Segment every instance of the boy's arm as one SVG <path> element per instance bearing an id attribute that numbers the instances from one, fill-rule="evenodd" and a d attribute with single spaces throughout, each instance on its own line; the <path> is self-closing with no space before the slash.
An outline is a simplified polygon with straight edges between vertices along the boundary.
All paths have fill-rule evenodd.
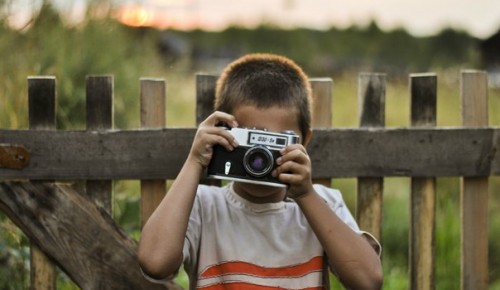
<path id="1" fill-rule="evenodd" d="M 330 266 L 345 286 L 350 289 L 381 289 L 382 281 L 382 270 L 380 260 L 377 254 L 367 240 L 361 235 L 355 232 L 342 221 L 332 210 L 319 194 L 314 191 L 303 195 L 295 199 L 324 248 L 328 258 Z"/>
<path id="2" fill-rule="evenodd" d="M 215 125 L 220 122 L 224 122 L 233 126 L 237 126 L 233 116 L 220 112 L 216 112 L 200 124 L 192 145 L 189 155 L 177 177 L 166 195 L 143 227 L 138 249 L 138 257 L 142 270 L 149 276 L 156 279 L 163 279 L 176 273 L 182 263 L 182 252 L 190 215 L 194 202 L 199 181 L 204 169 L 210 161 L 214 145 L 219 144 L 230 150 L 237 146 L 232 135 L 222 128 Z"/>
<path id="3" fill-rule="evenodd" d="M 199 179 L 201 175 L 201 171 L 195 163 L 186 161 L 180 172 L 169 191 L 143 227 L 138 249 L 138 256 L 139 262 L 145 274 L 156 279 L 162 279 L 170 276 L 176 273 L 182 262 L 182 253 L 189 217 L 194 201 Z"/>
<path id="4" fill-rule="evenodd" d="M 345 286 L 350 289 L 381 289 L 383 277 L 381 263 L 378 255 L 363 236 L 355 232 L 337 216 L 318 193 L 314 190 L 311 179 L 311 164 L 305 148 L 299 144 L 286 147 L 281 153 L 282 155 L 277 161 L 278 167 L 273 174 L 279 177 L 280 181 L 288 184 L 288 196 L 295 199 L 326 252 L 331 267 Z"/>

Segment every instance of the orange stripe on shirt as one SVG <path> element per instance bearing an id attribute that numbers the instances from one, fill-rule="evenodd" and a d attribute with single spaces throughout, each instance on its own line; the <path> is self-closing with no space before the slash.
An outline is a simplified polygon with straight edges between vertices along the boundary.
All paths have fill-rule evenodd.
<path id="1" fill-rule="evenodd" d="M 318 256 L 311 259 L 310 261 L 300 264 L 282 267 L 268 268 L 245 262 L 233 261 L 235 262 L 227 262 L 209 267 L 201 273 L 200 278 L 206 278 L 230 274 L 239 274 L 263 277 L 300 277 L 312 272 L 322 271 L 323 257 Z"/>
<path id="2" fill-rule="evenodd" d="M 283 290 L 283 288 L 281 287 L 264 286 L 247 283 L 237 282 L 233 283 L 223 284 L 219 284 L 203 287 L 198 288 L 196 289 L 203 290 L 239 290 L 243 289 L 248 290 Z M 324 288 L 320 287 L 311 287 L 302 289 L 300 290 L 321 290 Z"/>

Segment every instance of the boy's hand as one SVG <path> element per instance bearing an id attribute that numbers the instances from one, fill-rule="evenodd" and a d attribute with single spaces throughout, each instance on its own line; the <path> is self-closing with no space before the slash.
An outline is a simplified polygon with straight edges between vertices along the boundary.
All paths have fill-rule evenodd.
<path id="1" fill-rule="evenodd" d="M 223 122 L 232 128 L 238 126 L 238 125 L 233 115 L 218 111 L 213 113 L 199 125 L 198 129 L 194 138 L 188 159 L 197 163 L 203 168 L 208 166 L 213 154 L 213 146 L 218 144 L 227 149 L 225 150 L 232 151 L 238 144 L 230 132 L 223 127 L 217 125 Z"/>
<path id="2" fill-rule="evenodd" d="M 295 144 L 286 147 L 280 151 L 282 156 L 277 159 L 276 162 L 278 166 L 273 173 L 273 176 L 277 176 L 280 181 L 289 185 L 287 195 L 293 199 L 314 191 L 311 176 L 311 162 L 306 150 L 302 144 Z"/>

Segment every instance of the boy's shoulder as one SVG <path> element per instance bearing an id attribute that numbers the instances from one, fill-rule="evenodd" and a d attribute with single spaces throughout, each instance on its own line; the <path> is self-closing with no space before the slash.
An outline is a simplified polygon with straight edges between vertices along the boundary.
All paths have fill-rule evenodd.
<path id="1" fill-rule="evenodd" d="M 317 194 L 321 196 L 330 206 L 331 207 L 337 207 L 342 206 L 344 205 L 344 201 L 341 192 L 337 189 L 325 186 L 321 184 L 314 184 L 313 186 Z"/>

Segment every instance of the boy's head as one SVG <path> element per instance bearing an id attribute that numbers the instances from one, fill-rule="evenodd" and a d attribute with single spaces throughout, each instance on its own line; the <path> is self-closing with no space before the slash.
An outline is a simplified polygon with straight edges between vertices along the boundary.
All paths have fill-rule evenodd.
<path id="1" fill-rule="evenodd" d="M 240 58 L 228 65 L 221 75 L 217 82 L 214 109 L 232 114 L 236 106 L 243 105 L 252 105 L 258 108 L 267 108 L 275 106 L 297 110 L 300 130 L 303 137 L 307 135 L 311 127 L 312 100 L 310 84 L 307 77 L 301 68 L 291 60 L 285 57 L 271 54 L 250 54 Z"/>

